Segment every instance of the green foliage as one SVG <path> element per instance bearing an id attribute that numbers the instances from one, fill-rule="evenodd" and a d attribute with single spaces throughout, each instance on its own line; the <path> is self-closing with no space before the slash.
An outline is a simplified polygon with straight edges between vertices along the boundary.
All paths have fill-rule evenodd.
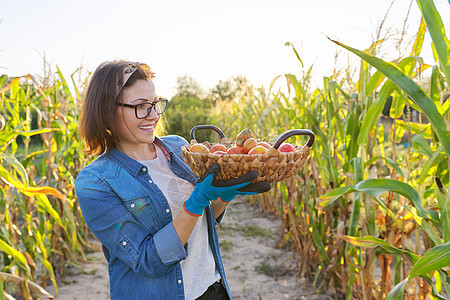
<path id="1" fill-rule="evenodd" d="M 30 75 L 10 80 L 2 75 L 0 91 L 1 101 L 0 114 L 4 120 L 0 134 L 1 145 L 0 152 L 0 221 L 0 250 L 6 254 L 1 260 L 2 270 L 10 272 L 13 279 L 22 278 L 32 283 L 38 279 L 45 283 L 49 278 L 57 291 L 56 276 L 61 276 L 66 266 L 84 255 L 84 250 L 90 245 L 87 241 L 87 229 L 81 216 L 73 191 L 75 178 L 77 172 L 91 160 L 83 154 L 83 147 L 76 132 L 79 109 L 62 74 L 58 71 L 58 78 L 51 87 L 45 89 Z M 31 292 L 43 291 L 37 287 L 32 291 L 23 280 L 22 292 L 27 298 L 31 298 Z"/>
<path id="2" fill-rule="evenodd" d="M 178 77 L 177 80 L 175 88 L 176 92 L 175 97 L 183 97 L 190 98 L 190 97 L 194 98 L 201 99 L 205 98 L 205 92 L 197 81 L 192 77 L 186 75 L 184 76 Z"/>
<path id="3" fill-rule="evenodd" d="M 209 96 L 204 92 L 196 81 L 192 78 L 187 76 L 178 77 L 175 96 L 169 102 L 165 116 L 165 120 L 168 134 L 174 134 L 182 136 L 190 142 L 190 129 L 197 125 L 214 123 L 221 118 L 219 109 L 220 105 L 224 107 L 243 98 L 247 99 L 253 97 L 253 88 L 245 77 L 241 76 L 237 76 L 220 82 L 210 90 Z M 195 136 L 199 142 L 206 141 L 218 141 L 219 137 L 215 133 L 207 131 L 198 131 Z M 241 116 L 254 116 L 253 106 L 240 112 Z M 240 128 L 236 127 L 232 132 L 236 132 Z M 213 103 L 218 103 L 212 110 Z M 225 125 L 221 128 L 228 129 Z M 216 114 L 220 116 L 215 118 Z"/>
<path id="4" fill-rule="evenodd" d="M 212 123 L 228 130 L 228 136 L 232 136 L 247 124 L 257 124 L 253 130 L 258 138 L 270 140 L 287 130 L 297 128 L 311 129 L 316 136 L 309 162 L 297 177 L 274 185 L 268 195 L 257 195 L 253 199 L 268 210 L 280 213 L 285 231 L 285 241 L 292 240 L 296 252 L 300 252 L 299 275 L 308 276 L 311 270 L 316 270 L 313 277 L 316 287 L 321 287 L 334 294 L 343 294 L 348 299 L 402 299 L 403 295 L 408 295 L 408 299 L 445 299 L 450 290 L 449 262 L 448 258 L 450 230 L 449 169 L 450 137 L 448 129 L 450 101 L 444 102 L 448 89 L 448 55 L 450 49 L 440 17 L 431 1 L 418 1 L 423 16 L 409 57 L 400 57 L 392 62 L 387 62 L 372 55 L 382 42 L 376 42 L 363 52 L 335 41 L 334 43 L 361 57 L 358 81 L 354 86 L 348 84 L 348 78 L 337 73 L 323 79 L 323 88 L 310 91 L 310 67 L 299 76 L 288 74 L 274 78 L 268 92 L 262 89 L 248 97 L 243 97 L 224 104 L 217 101 L 211 117 Z M 430 32 L 437 61 L 434 66 L 424 63 L 420 56 L 427 27 Z M 426 68 L 432 71 L 427 85 L 419 84 L 419 76 Z M 392 98 L 388 119 L 380 118 L 388 98 Z M 288 93 L 271 89 L 282 80 L 286 83 Z M 292 44 L 287 43 L 292 49 L 304 69 L 304 63 Z M 375 267 L 381 273 L 380 278 L 374 278 Z M 293 143 L 301 144 L 306 141 L 293 139 Z M 413 119 L 412 109 L 418 117 Z"/>
<path id="5" fill-rule="evenodd" d="M 197 125 L 208 124 L 209 120 L 209 111 L 211 107 L 211 100 L 205 97 L 205 93 L 198 83 L 194 78 L 187 76 L 182 76 L 177 79 L 175 96 L 169 101 L 168 106 L 164 115 L 167 134 L 172 134 L 184 137 L 188 142 L 191 140 L 190 133 L 191 128 Z M 196 137 L 199 141 L 209 140 L 211 137 L 211 132 L 200 131 Z"/>
<path id="6" fill-rule="evenodd" d="M 224 80 L 220 80 L 218 84 L 212 88 L 210 92 L 212 96 L 213 101 L 231 101 L 234 99 L 238 99 L 244 97 L 250 93 L 251 93 L 252 87 L 246 78 L 242 76 L 237 76 Z"/>
<path id="7" fill-rule="evenodd" d="M 173 134 L 182 136 L 188 141 L 190 141 L 190 129 L 197 125 L 210 123 L 208 113 L 211 107 L 210 101 L 197 98 L 193 96 L 189 97 L 185 96 L 174 96 L 169 102 L 165 114 L 165 120 L 166 130 L 168 134 Z M 211 132 L 200 131 L 195 137 L 200 141 L 209 140 L 211 137 Z"/>

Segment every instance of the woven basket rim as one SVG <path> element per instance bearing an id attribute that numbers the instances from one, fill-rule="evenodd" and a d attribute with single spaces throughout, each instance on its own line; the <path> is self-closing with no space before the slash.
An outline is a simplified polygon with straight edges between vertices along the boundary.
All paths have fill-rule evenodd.
<path id="1" fill-rule="evenodd" d="M 193 152 L 189 151 L 189 147 L 192 145 L 184 145 L 181 147 L 182 151 L 183 151 L 191 153 L 193 155 L 199 155 L 204 156 L 202 155 L 208 156 L 212 155 L 221 156 L 237 156 L 254 157 L 267 156 L 269 152 L 268 150 L 266 153 L 260 154 L 221 154 L 209 153 Z M 284 152 L 280 151 L 277 149 L 271 148 L 282 154 L 282 155 L 290 153 L 304 152 L 305 147 L 309 150 L 312 148 L 306 145 L 296 145 L 292 144 L 296 149 L 296 151 L 290 152 Z M 213 145 L 215 144 L 210 144 Z"/>

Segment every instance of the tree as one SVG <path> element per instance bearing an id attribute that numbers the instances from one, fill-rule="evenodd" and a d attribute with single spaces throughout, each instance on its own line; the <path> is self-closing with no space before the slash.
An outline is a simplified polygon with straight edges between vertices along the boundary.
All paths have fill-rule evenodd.
<path id="1" fill-rule="evenodd" d="M 232 77 L 224 81 L 220 80 L 218 84 L 210 90 L 212 96 L 212 100 L 215 101 L 219 100 L 228 101 L 241 98 L 247 96 L 251 96 L 253 93 L 253 87 L 250 83 L 247 78 L 241 75 L 237 75 L 239 76 Z"/>
<path id="2" fill-rule="evenodd" d="M 205 96 L 206 94 L 199 84 L 194 78 L 187 76 L 182 76 L 177 79 L 175 96 L 169 101 L 166 114 L 166 130 L 168 134 L 180 135 L 190 141 L 190 131 L 192 127 L 202 124 L 208 124 L 211 106 L 211 100 Z M 210 140 L 212 132 L 200 131 L 196 133 L 196 137 L 199 141 Z"/>
<path id="3" fill-rule="evenodd" d="M 203 90 L 201 86 L 193 77 L 186 75 L 177 78 L 176 87 L 176 93 L 174 97 L 191 97 L 199 99 L 204 99 L 206 95 L 205 91 Z"/>

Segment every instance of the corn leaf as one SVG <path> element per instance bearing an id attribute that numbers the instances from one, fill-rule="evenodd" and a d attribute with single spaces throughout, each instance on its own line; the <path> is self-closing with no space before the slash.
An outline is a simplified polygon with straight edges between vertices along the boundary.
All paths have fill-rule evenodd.
<path id="1" fill-rule="evenodd" d="M 442 152 L 442 146 L 439 146 L 433 153 L 433 154 L 426 162 L 422 168 L 418 181 L 419 183 L 423 183 L 431 174 L 432 176 L 430 169 L 434 166 L 438 165 L 442 160 L 443 159 L 445 159 L 445 155 Z"/>
<path id="2" fill-rule="evenodd" d="M 37 135 L 39 134 L 52 132 L 53 131 L 58 129 L 50 128 L 43 128 L 41 129 L 37 129 L 26 131 L 18 131 L 17 133 L 22 136 L 26 136 L 27 137 Z"/>
<path id="3" fill-rule="evenodd" d="M 449 242 L 450 240 L 450 201 L 446 191 L 445 190 L 441 191 L 440 189 L 437 189 L 436 193 L 437 193 L 438 202 L 443 202 L 441 215 L 442 217 L 443 234 L 444 242 Z M 440 198 L 445 198 L 445 201 L 439 201 Z"/>
<path id="4" fill-rule="evenodd" d="M 421 20 L 414 44 L 412 48 L 412 50 L 410 56 L 419 56 L 421 52 L 423 45 L 424 38 L 426 30 L 426 24 L 424 19 L 422 16 Z"/>
<path id="5" fill-rule="evenodd" d="M 38 205 L 51 215 L 51 216 L 61 227 L 65 229 L 65 227 L 58 213 L 53 207 L 48 199 L 45 194 L 41 193 L 40 193 L 35 194 L 35 195 L 37 202 Z"/>
<path id="6" fill-rule="evenodd" d="M 433 242 L 434 244 L 439 245 L 443 243 L 442 239 L 438 234 L 433 226 L 429 224 L 427 220 L 417 215 L 417 209 L 408 205 L 404 206 L 412 215 L 416 222 L 425 232 L 428 236 Z"/>
<path id="7" fill-rule="evenodd" d="M 51 187 L 45 186 L 40 187 L 24 186 L 17 186 L 18 190 L 19 190 L 23 193 L 28 196 L 33 196 L 45 194 L 54 196 L 62 200 L 67 200 L 67 199 L 62 193 L 55 189 Z"/>
<path id="8" fill-rule="evenodd" d="M 378 88 L 385 78 L 385 77 L 382 72 L 376 71 L 370 78 L 365 91 L 365 96 L 367 97 L 374 93 L 376 90 Z"/>
<path id="9" fill-rule="evenodd" d="M 51 264 L 47 259 L 43 259 L 42 263 L 47 270 L 50 276 L 50 278 L 54 287 L 56 296 L 58 295 L 58 292 L 56 279 L 53 268 Z"/>
<path id="10" fill-rule="evenodd" d="M 351 162 L 353 158 L 357 156 L 359 148 L 358 139 L 359 133 L 361 128 L 360 121 L 359 122 L 361 112 L 358 106 L 354 105 L 349 114 L 346 127 L 346 148 L 345 152 L 346 156 L 346 161 Z"/>
<path id="11" fill-rule="evenodd" d="M 27 273 L 30 271 L 26 258 L 21 252 L 15 249 L 6 242 L 1 239 L 0 240 L 0 250 L 16 259 L 19 265 L 22 269 L 24 271 Z"/>
<path id="12" fill-rule="evenodd" d="M 446 272 L 442 270 L 438 270 L 438 273 L 440 277 L 443 286 L 444 286 L 448 296 L 449 294 L 450 296 L 450 277 L 447 272 Z"/>
<path id="13" fill-rule="evenodd" d="M 394 287 L 388 294 L 386 298 L 386 300 L 401 300 L 403 299 L 403 295 L 408 279 L 406 278 L 395 286 Z"/>
<path id="14" fill-rule="evenodd" d="M 433 41 L 434 46 L 438 57 L 440 66 L 446 77 L 447 83 L 450 87 L 450 43 L 446 35 L 444 26 L 441 18 L 432 0 L 417 0 L 417 2 L 421 11 L 429 32 Z"/>
<path id="15" fill-rule="evenodd" d="M 282 75 L 279 75 L 274 78 L 272 80 L 269 86 L 269 90 L 268 93 L 270 94 L 275 83 L 281 76 Z"/>
<path id="16" fill-rule="evenodd" d="M 50 299 L 54 299 L 53 295 L 49 294 L 44 288 L 40 286 L 36 283 L 32 281 L 27 280 L 26 284 L 27 284 L 31 292 L 35 293 L 36 295 L 41 296 L 39 299 L 43 298 Z M 10 274 L 11 273 L 0 272 L 0 282 L 9 282 L 19 286 L 24 284 L 24 281 L 26 281 L 26 279 L 21 277 Z M 15 299 L 11 296 L 7 298 L 1 298 L 4 294 L 0 294 L 0 299 L 9 299 L 7 300 L 13 299 Z M 0 284 L 0 292 L 3 292 L 2 288 L 3 284 Z"/>
<path id="17" fill-rule="evenodd" d="M 318 228 L 318 224 L 315 222 L 311 222 L 311 231 L 310 235 L 313 242 L 316 248 L 321 254 L 321 258 L 327 266 L 330 264 L 330 259 L 320 234 L 320 229 Z M 314 214 L 313 210 L 309 210 L 309 216 L 310 220 L 314 220 Z"/>
<path id="18" fill-rule="evenodd" d="M 420 197 L 416 190 L 406 183 L 390 179 L 367 179 L 356 184 L 338 188 L 318 198 L 320 200 L 325 200 L 319 204 L 322 206 L 328 205 L 343 195 L 349 193 L 357 191 L 367 194 L 375 198 L 386 192 L 390 191 L 398 193 L 404 196 L 412 201 L 417 211 L 418 216 L 428 219 L 433 219 L 439 221 L 439 214 L 435 211 L 425 209 L 422 205 Z"/>
<path id="19" fill-rule="evenodd" d="M 18 172 L 21 177 L 23 183 L 27 184 L 29 180 L 28 178 L 28 174 L 27 172 L 23 166 L 17 159 L 17 158 L 12 155 L 8 153 L 2 153 L 2 157 L 11 165 L 12 165 L 14 169 Z"/>
<path id="20" fill-rule="evenodd" d="M 292 43 L 288 42 L 287 43 L 286 41 L 285 46 L 291 46 L 294 52 L 302 67 L 304 67 L 303 63 L 297 51 Z"/>
<path id="21" fill-rule="evenodd" d="M 77 97 L 74 99 L 73 100 L 73 104 L 75 108 L 77 105 L 76 100 L 82 98 L 82 95 L 81 95 L 78 87 L 76 82 L 75 81 L 74 76 L 79 70 L 78 68 L 76 71 L 71 74 L 71 79 L 73 86 L 74 89 Z"/>
<path id="22" fill-rule="evenodd" d="M 411 140 L 411 141 L 413 144 L 415 151 L 417 151 L 419 153 L 427 156 L 430 157 L 433 155 L 433 151 L 425 138 L 422 134 L 416 134 Z"/>
<path id="23" fill-rule="evenodd" d="M 398 119 L 396 121 L 396 125 L 397 125 L 407 130 L 413 134 L 422 134 L 424 138 L 428 139 L 432 139 L 433 137 L 433 132 L 432 132 L 430 124 L 423 124 L 411 122 L 406 122 L 402 120 Z"/>
<path id="24" fill-rule="evenodd" d="M 13 131 L 3 130 L 4 131 L 0 131 L 0 145 L 2 145 L 2 147 L 4 147 L 17 137 L 17 133 Z M 3 153 L 3 148 L 2 150 Z"/>
<path id="25" fill-rule="evenodd" d="M 437 66 L 433 66 L 432 71 L 432 73 L 430 77 L 429 89 L 429 93 L 430 97 L 434 102 L 438 108 L 438 109 L 441 114 L 443 113 L 442 108 L 440 102 L 440 97 L 439 82 L 438 77 L 439 79 L 439 70 Z"/>
<path id="26" fill-rule="evenodd" d="M 370 248 L 380 247 L 388 253 L 392 254 L 401 255 L 405 255 L 413 263 L 417 262 L 420 258 L 418 255 L 410 251 L 397 248 L 391 245 L 387 242 L 381 239 L 372 236 L 358 237 L 351 236 L 345 235 L 337 235 L 337 237 L 341 238 L 347 242 L 359 247 Z"/>
<path id="27" fill-rule="evenodd" d="M 61 81 L 64 92 L 65 92 L 66 96 L 69 96 L 71 98 L 71 93 L 66 80 L 61 71 L 58 65 L 56 65 L 57 71 L 58 74 Z M 73 99 L 69 99 L 72 100 L 74 100 Z"/>
<path id="28" fill-rule="evenodd" d="M 363 144 L 367 143 L 369 133 L 375 125 L 385 105 L 387 99 L 396 89 L 395 85 L 389 80 L 387 80 L 381 89 L 376 100 L 372 103 L 371 103 L 362 123 L 360 133 L 358 137 L 358 144 Z M 416 58 L 412 57 L 407 57 L 399 62 L 398 67 L 408 73 L 411 73 L 416 62 Z M 373 76 L 378 76 L 376 72 Z"/>
<path id="29" fill-rule="evenodd" d="M 402 116 L 406 102 L 405 97 L 403 97 L 402 93 L 394 93 L 394 95 L 392 101 L 392 105 L 390 111 L 390 117 L 394 119 L 400 118 Z"/>
<path id="30" fill-rule="evenodd" d="M 417 264 L 421 258 L 414 253 L 409 251 L 400 249 L 393 246 L 381 239 L 376 238 L 372 236 L 366 236 L 361 238 L 343 235 L 338 235 L 338 237 L 342 238 L 348 242 L 356 246 L 363 247 L 371 248 L 380 247 L 388 253 L 399 255 L 405 255 L 413 264 Z M 404 291 L 407 282 L 410 278 L 406 278 L 406 279 L 394 287 L 389 294 L 387 299 L 402 299 L 402 295 Z M 429 283 L 432 288 L 432 292 L 435 297 L 445 300 L 435 289 L 432 282 L 431 277 L 426 273 L 416 275 L 422 277 Z"/>
<path id="31" fill-rule="evenodd" d="M 39 150 L 29 154 L 22 160 L 22 165 L 25 167 L 27 167 L 30 163 L 35 157 L 35 156 L 48 152 L 48 150 L 42 149 L 44 150 Z"/>
<path id="32" fill-rule="evenodd" d="M 29 186 L 12 177 L 6 169 L 2 166 L 0 166 L 0 177 L 8 184 L 15 187 L 21 192 L 28 196 L 34 196 L 42 194 L 47 194 L 52 195 L 62 200 L 68 201 L 67 199 L 62 193 L 55 189 L 51 187 L 46 186 L 38 187 Z"/>
<path id="33" fill-rule="evenodd" d="M 291 84 L 294 88 L 296 93 L 296 97 L 300 99 L 302 99 L 305 94 L 305 91 L 303 86 L 297 79 L 295 75 L 287 74 L 284 75 L 287 82 L 288 89 L 290 90 L 290 86 Z M 285 104 L 284 106 L 286 106 Z"/>
<path id="34" fill-rule="evenodd" d="M 4 84 L 7 79 L 7 75 L 6 74 L 1 76 L 0 77 L 0 88 L 2 88 Z"/>
<path id="35" fill-rule="evenodd" d="M 357 190 L 352 187 L 354 186 L 345 186 L 343 187 L 337 188 L 324 195 L 323 195 L 318 198 L 320 202 L 319 203 L 320 206 L 326 206 L 332 203 L 339 198 L 344 195 L 348 193 L 354 192 Z"/>
<path id="36" fill-rule="evenodd" d="M 387 98 L 392 94 L 395 89 L 395 85 L 390 81 L 386 81 L 382 87 L 379 93 L 377 98 L 369 107 L 361 125 L 360 130 L 358 137 L 358 144 L 361 145 L 366 144 L 368 139 L 369 133 L 375 125 L 384 107 Z"/>
<path id="37" fill-rule="evenodd" d="M 407 279 L 411 279 L 417 276 L 424 275 L 432 271 L 444 268 L 445 267 L 450 266 L 450 242 L 440 245 L 434 247 L 430 249 L 415 263 L 410 272 Z"/>
<path id="38" fill-rule="evenodd" d="M 16 77 L 18 78 L 15 78 L 6 85 L 0 88 L 0 94 L 5 92 L 11 89 L 12 85 L 13 87 L 14 85 L 19 83 L 20 77 Z"/>
<path id="39" fill-rule="evenodd" d="M 404 74 L 400 68 L 391 63 L 386 62 L 380 59 L 356 49 L 347 46 L 337 41 L 332 41 L 335 43 L 359 56 L 361 58 L 368 62 L 380 71 L 400 88 L 407 93 L 426 115 L 433 127 L 447 155 L 450 156 L 450 133 L 447 129 L 447 127 L 443 117 L 438 111 L 436 106 L 432 100 L 427 95 L 420 86 Z M 366 128 L 367 134 L 372 127 L 372 125 L 370 128 Z M 360 132 L 359 138 L 364 139 Z"/>
<path id="40" fill-rule="evenodd" d="M 377 197 L 383 193 L 390 191 L 395 192 L 404 196 L 413 202 L 419 216 L 423 218 L 430 219 L 439 220 L 438 212 L 430 210 L 426 210 L 422 205 L 420 197 L 416 190 L 408 184 L 398 181 L 390 179 L 368 179 L 359 183 L 354 187 L 359 191 L 368 194 L 373 197 Z"/>
<path id="41" fill-rule="evenodd" d="M 434 258 L 443 252 L 446 252 L 441 249 L 431 254 L 430 253 L 430 257 L 424 259 L 426 254 L 415 263 L 408 277 L 401 282 L 396 285 L 389 293 L 386 298 L 387 299 L 398 300 L 402 300 L 404 291 L 408 281 L 416 276 L 420 276 L 426 280 L 432 288 L 432 295 L 438 299 L 446 300 L 448 298 L 442 297 L 436 289 L 430 276 L 425 271 L 412 277 L 411 273 L 417 265 L 419 270 L 421 268 L 419 267 L 424 265 L 423 271 L 428 267 L 429 271 L 433 271 L 431 265 L 435 266 L 440 264 L 434 260 L 434 263 L 427 263 L 429 260 L 433 261 Z M 441 266 L 443 263 L 441 260 L 440 262 Z M 446 287 L 447 289 L 447 283 L 444 283 Z M 433 248 L 428 251 L 434 250 Z M 421 263 L 422 259 L 424 263 Z"/>

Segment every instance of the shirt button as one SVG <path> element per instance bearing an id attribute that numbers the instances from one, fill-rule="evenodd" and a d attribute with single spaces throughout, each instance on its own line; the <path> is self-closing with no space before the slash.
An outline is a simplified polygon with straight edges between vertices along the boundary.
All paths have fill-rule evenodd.
<path id="1" fill-rule="evenodd" d="M 169 213 L 170 211 L 170 209 L 166 209 L 166 213 Z"/>
<path id="2" fill-rule="evenodd" d="M 136 207 L 135 206 L 135 204 L 133 203 L 129 206 L 132 208 Z"/>
<path id="3" fill-rule="evenodd" d="M 144 167 L 143 169 L 142 167 L 142 171 L 145 172 L 148 170 Z"/>
<path id="4" fill-rule="evenodd" d="M 183 282 L 179 279 L 178 282 L 180 284 Z"/>
<path id="5" fill-rule="evenodd" d="M 153 183 L 153 181 L 151 180 L 147 181 L 150 183 Z"/>
<path id="6" fill-rule="evenodd" d="M 122 244 L 124 246 L 128 245 L 126 244 L 128 243 L 124 241 Z"/>

